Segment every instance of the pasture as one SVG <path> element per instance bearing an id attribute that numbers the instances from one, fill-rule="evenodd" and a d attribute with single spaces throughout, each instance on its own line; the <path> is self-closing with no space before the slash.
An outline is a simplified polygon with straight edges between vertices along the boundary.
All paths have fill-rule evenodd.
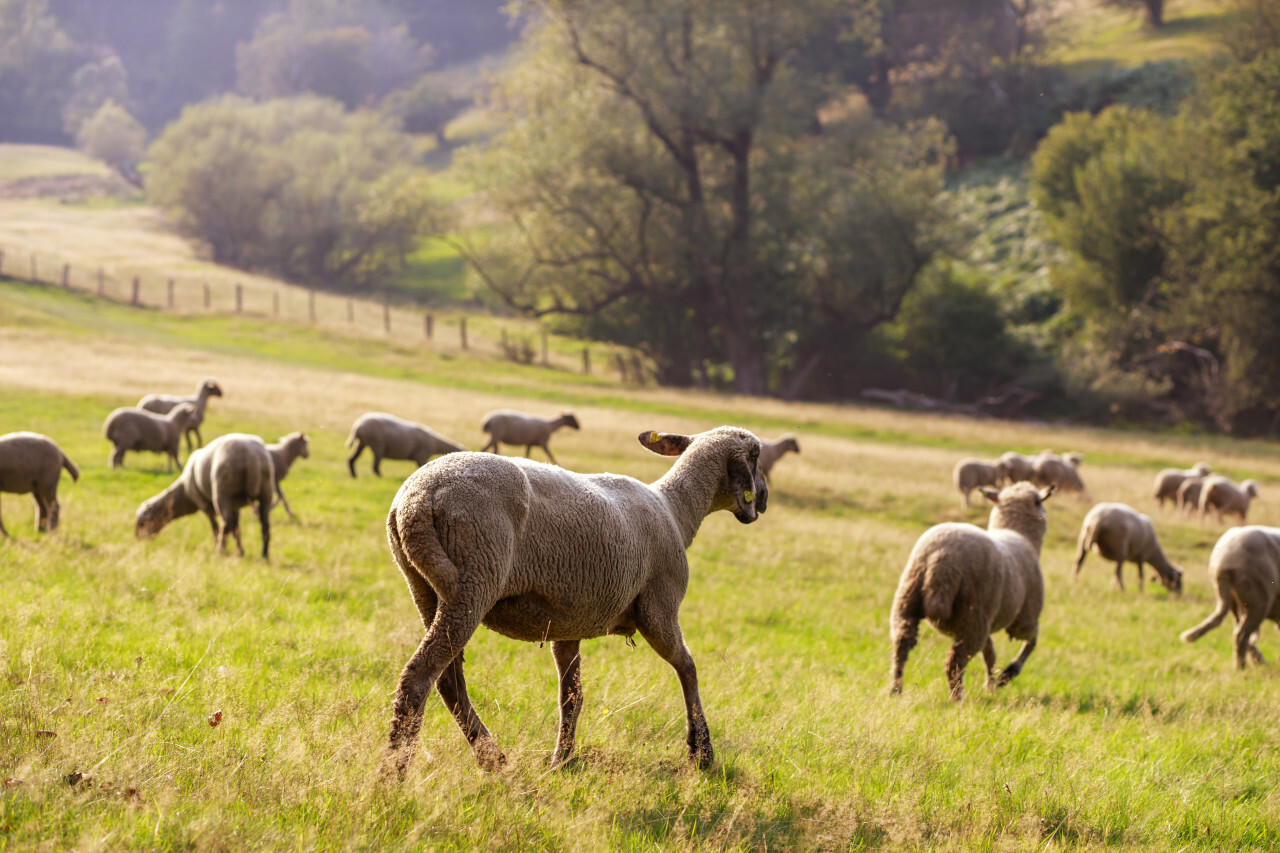
<path id="1" fill-rule="evenodd" d="M 51 435 L 82 468 L 80 482 L 61 481 L 62 529 L 37 537 L 27 496 L 0 495 L 0 509 L 13 539 L 0 547 L 0 847 L 99 849 L 754 849 L 1269 849 L 1280 836 L 1280 679 L 1274 666 L 1233 671 L 1227 626 L 1188 647 L 1177 636 L 1213 609 L 1204 565 L 1220 530 L 1158 511 L 1148 494 L 1155 471 L 1204 458 L 1232 477 L 1257 476 L 1263 489 L 1249 520 L 1280 525 L 1280 456 L 1275 445 L 1218 438 L 1016 424 L 626 387 L 586 376 L 263 320 L 195 317 L 124 308 L 72 293 L 0 282 L 0 433 L 27 428 Z M 470 695 L 509 758 L 504 772 L 484 774 L 436 696 L 428 700 L 419 751 L 402 788 L 377 785 L 394 685 L 423 628 L 385 543 L 384 513 L 411 463 L 386 461 L 382 480 L 371 475 L 367 453 L 350 480 L 342 444 L 353 418 L 368 410 L 390 410 L 478 448 L 482 414 L 501 405 L 549 415 L 572 408 L 584 428 L 557 434 L 553 449 L 566 468 L 658 478 L 669 463 L 637 446 L 640 429 L 693 432 L 729 421 L 767 437 L 794 430 L 804 451 L 777 464 L 767 515 L 745 528 L 724 512 L 708 519 L 690 551 L 691 579 L 681 621 L 696 663 L 718 760 L 706 773 L 685 764 L 684 707 L 673 671 L 648 649 L 613 637 L 583 643 L 584 708 L 575 763 L 548 773 L 557 720 L 555 669 L 549 651 L 480 630 L 467 649 Z M 889 698 L 888 607 L 911 545 L 924 528 L 943 519 L 985 523 L 985 509 L 963 510 L 949 478 L 957 457 L 1049 448 L 1084 452 L 1083 475 L 1097 500 L 1120 500 L 1152 515 L 1170 556 L 1187 571 L 1181 600 L 1152 584 L 1139 595 L 1130 566 L 1125 594 L 1112 588 L 1111 567 L 1092 555 L 1078 583 L 1070 581 L 1077 530 L 1088 505 L 1070 494 L 1052 499 L 1044 555 L 1047 595 L 1040 645 L 1015 683 L 993 695 L 983 690 L 980 661 L 970 665 L 966 703 L 949 702 L 941 670 L 948 643 L 929 627 L 909 661 L 903 696 Z M 223 384 L 202 427 L 207 438 L 237 430 L 274 438 L 304 428 L 313 442 L 283 485 L 300 521 L 273 512 L 272 562 L 215 555 L 205 521 L 183 518 L 146 543 L 133 538 L 134 508 L 172 482 L 159 456 L 130 454 L 124 470 L 108 471 L 102 417 L 152 390 L 186 393 L 206 374 Z M 258 526 L 244 513 L 246 551 L 257 552 Z M 1259 641 L 1264 654 L 1280 654 L 1274 626 Z M 1001 665 L 1018 646 L 998 637 Z"/>

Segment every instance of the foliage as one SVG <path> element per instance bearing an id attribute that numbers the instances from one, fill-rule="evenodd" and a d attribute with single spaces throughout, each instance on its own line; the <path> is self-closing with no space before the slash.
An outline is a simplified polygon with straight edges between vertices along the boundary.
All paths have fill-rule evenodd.
<path id="1" fill-rule="evenodd" d="M 384 97 L 379 105 L 381 110 L 398 118 L 407 132 L 434 135 L 439 143 L 444 144 L 444 132 L 448 123 L 474 102 L 473 98 L 459 87 L 448 74 L 428 72 L 421 75 L 409 85 L 391 92 Z"/>
<path id="2" fill-rule="evenodd" d="M 146 129 L 114 100 L 108 98 L 92 116 L 82 123 L 77 133 L 77 143 L 88 154 L 106 163 L 129 180 L 137 182 L 136 167 L 144 156 L 146 144 Z"/>
<path id="3" fill-rule="evenodd" d="M 74 46 L 50 11 L 48 0 L 0 0 L 0 139 L 23 142 L 56 142 L 62 139 L 61 111 L 74 65 Z"/>
<path id="4" fill-rule="evenodd" d="M 1232 0 L 1231 7 L 1233 22 L 1224 39 L 1226 46 L 1239 61 L 1249 61 L 1272 49 L 1280 49 L 1280 0 Z"/>
<path id="5" fill-rule="evenodd" d="M 74 138 L 83 123 L 92 117 L 109 99 L 119 105 L 127 104 L 129 96 L 127 73 L 119 58 L 113 54 L 99 61 L 87 63 L 76 70 L 71 79 L 70 95 L 63 109 L 63 125 L 66 132 Z"/>
<path id="6" fill-rule="evenodd" d="M 244 267 L 261 266 L 288 278 L 334 285 L 368 285 L 398 267 L 418 237 L 433 230 L 439 212 L 416 160 L 414 143 L 392 121 L 373 113 L 347 114 L 337 102 L 311 97 L 252 104 L 233 96 L 188 108 L 153 145 L 149 153 L 148 195 L 189 235 L 205 242 L 216 261 Z"/>

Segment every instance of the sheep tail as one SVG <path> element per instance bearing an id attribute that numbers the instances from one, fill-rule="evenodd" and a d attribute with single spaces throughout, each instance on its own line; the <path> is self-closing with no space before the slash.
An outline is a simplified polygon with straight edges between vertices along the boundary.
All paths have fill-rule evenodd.
<path id="1" fill-rule="evenodd" d="M 958 594 L 961 582 L 961 576 L 954 565 L 946 567 L 943 571 L 936 571 L 939 560 L 939 555 L 934 555 L 929 558 L 923 586 L 923 607 L 925 617 L 935 622 L 947 620 L 951 617 L 955 600 Z"/>
<path id="2" fill-rule="evenodd" d="M 490 433 L 492 424 L 494 418 L 489 416 L 482 425 L 482 431 L 486 433 Z"/>
<path id="3" fill-rule="evenodd" d="M 1078 541 L 1075 566 L 1075 574 L 1078 574 L 1085 558 L 1090 548 L 1095 544 L 1096 528 L 1096 518 L 1092 515 L 1088 517 L 1088 524 L 1082 527 Z"/>
<path id="4" fill-rule="evenodd" d="M 73 481 L 78 481 L 80 473 L 76 464 L 64 453 L 62 455 L 62 466 L 70 475 Z"/>
<path id="5" fill-rule="evenodd" d="M 438 592 L 456 589 L 460 572 L 441 544 L 435 523 L 432 498 L 427 494 L 408 507 L 397 499 L 393 504 L 388 515 L 387 524 L 389 546 L 402 571 L 412 570 Z"/>
<path id="6" fill-rule="evenodd" d="M 1180 634 L 1182 640 L 1187 643 L 1193 643 L 1205 634 L 1219 626 L 1229 611 L 1229 603 L 1232 599 L 1233 573 L 1230 569 L 1219 572 L 1217 576 L 1217 605 L 1214 611 L 1202 623 Z"/>
<path id="7" fill-rule="evenodd" d="M 350 448 L 354 446 L 358 439 L 358 429 L 359 423 L 353 425 L 350 433 L 344 444 L 345 447 Z"/>

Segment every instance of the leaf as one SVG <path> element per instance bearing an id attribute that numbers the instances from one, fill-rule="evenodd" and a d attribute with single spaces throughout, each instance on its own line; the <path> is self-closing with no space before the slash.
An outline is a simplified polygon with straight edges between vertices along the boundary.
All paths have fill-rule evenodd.
<path id="1" fill-rule="evenodd" d="M 11 789 L 25 784 L 23 780 L 10 777 L 4 779 L 3 784 L 6 789 Z"/>
<path id="2" fill-rule="evenodd" d="M 215 728 L 219 725 L 222 720 L 223 713 L 220 708 L 207 718 L 209 726 Z"/>
<path id="3" fill-rule="evenodd" d="M 97 704 L 105 706 L 110 703 L 110 699 L 104 696 L 102 697 L 98 697 Z"/>
<path id="4" fill-rule="evenodd" d="M 66 776 L 67 784 L 73 787 L 82 783 L 88 787 L 92 787 L 92 774 L 75 771 Z"/>
<path id="5" fill-rule="evenodd" d="M 43 729 L 35 732 L 36 737 L 47 738 L 57 738 L 57 733 L 51 730 Z"/>

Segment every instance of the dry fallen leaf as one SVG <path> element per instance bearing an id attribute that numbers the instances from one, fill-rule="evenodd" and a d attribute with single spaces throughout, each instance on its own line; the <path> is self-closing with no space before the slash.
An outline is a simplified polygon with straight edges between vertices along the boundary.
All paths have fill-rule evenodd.
<path id="1" fill-rule="evenodd" d="M 207 718 L 208 724 L 212 727 L 217 727 L 220 723 L 222 719 L 223 713 L 220 708 Z"/>
<path id="2" fill-rule="evenodd" d="M 99 705 L 105 705 L 109 704 L 110 700 L 108 697 L 102 696 L 104 697 L 100 697 L 96 700 Z"/>
<path id="3" fill-rule="evenodd" d="M 74 786 L 83 783 L 91 787 L 92 785 L 92 775 L 76 771 L 69 774 L 66 778 L 69 785 Z"/>
<path id="4" fill-rule="evenodd" d="M 24 780 L 22 780 L 10 777 L 5 779 L 3 783 L 5 788 L 14 788 L 23 784 L 24 784 Z"/>
<path id="5" fill-rule="evenodd" d="M 45 730 L 41 730 L 37 730 L 34 734 L 38 737 L 47 738 L 56 738 L 57 736 L 56 732 L 49 730 Z"/>
<path id="6" fill-rule="evenodd" d="M 163 695 L 166 695 L 174 693 L 174 688 L 162 688 L 158 691 Z"/>

